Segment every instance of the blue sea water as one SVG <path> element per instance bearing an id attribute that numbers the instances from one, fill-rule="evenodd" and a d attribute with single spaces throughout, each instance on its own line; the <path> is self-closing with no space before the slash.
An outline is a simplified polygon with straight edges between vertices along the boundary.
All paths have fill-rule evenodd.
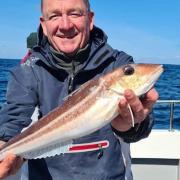
<path id="1" fill-rule="evenodd" d="M 15 66 L 20 62 L 20 60 L 4 59 L 0 59 L 0 107 L 1 107 L 3 103 L 4 103 L 6 99 L 5 100 L 6 90 L 7 84 L 9 77 L 9 70 L 13 68 Z"/>
<path id="2" fill-rule="evenodd" d="M 178 100 L 180 101 L 180 65 L 173 65 L 168 64 L 164 65 L 164 72 L 158 81 L 155 86 L 160 95 L 159 100 Z M 169 128 L 170 108 L 170 104 L 168 103 L 157 103 L 154 108 L 155 121 L 155 125 L 154 128 L 167 129 Z M 174 105 L 174 118 L 173 124 L 174 122 L 174 128 L 180 130 L 180 102 L 175 104 Z"/>
<path id="3" fill-rule="evenodd" d="M 155 86 L 160 96 L 159 100 L 180 100 L 180 65 L 163 65 L 165 70 Z M 7 85 L 7 82 L 9 78 L 9 70 L 11 69 L 19 63 L 20 63 L 20 60 L 8 59 L 0 59 L 0 108 L 6 100 L 5 98 Z M 154 107 L 153 112 L 155 119 L 155 123 L 154 128 L 163 129 L 168 129 L 169 125 L 170 107 L 168 103 L 157 103 Z M 176 103 L 174 107 L 174 125 L 173 127 L 180 130 L 180 103 Z"/>

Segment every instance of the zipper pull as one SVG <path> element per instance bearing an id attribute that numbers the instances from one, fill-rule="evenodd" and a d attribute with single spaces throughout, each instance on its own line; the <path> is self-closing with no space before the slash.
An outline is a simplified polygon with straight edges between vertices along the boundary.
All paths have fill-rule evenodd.
<path id="1" fill-rule="evenodd" d="M 99 147 L 98 159 L 101 159 L 103 155 L 104 154 L 103 149 L 101 144 L 98 145 Z"/>
<path id="2" fill-rule="evenodd" d="M 69 93 L 71 93 L 73 90 L 73 85 L 74 81 L 73 83 L 74 79 L 74 76 L 72 74 L 69 81 L 68 92 Z"/>

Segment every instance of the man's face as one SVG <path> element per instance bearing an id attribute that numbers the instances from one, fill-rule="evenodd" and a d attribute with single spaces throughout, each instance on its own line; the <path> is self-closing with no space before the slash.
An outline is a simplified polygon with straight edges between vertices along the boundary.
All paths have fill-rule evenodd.
<path id="1" fill-rule="evenodd" d="M 40 19 L 44 34 L 47 36 L 49 41 L 54 48 L 58 51 L 60 51 L 70 56 L 75 54 L 79 49 L 84 47 L 87 43 L 89 39 L 90 33 L 93 27 L 93 14 L 92 12 L 88 12 L 87 8 L 83 0 L 44 0 L 42 13 L 43 15 Z"/>

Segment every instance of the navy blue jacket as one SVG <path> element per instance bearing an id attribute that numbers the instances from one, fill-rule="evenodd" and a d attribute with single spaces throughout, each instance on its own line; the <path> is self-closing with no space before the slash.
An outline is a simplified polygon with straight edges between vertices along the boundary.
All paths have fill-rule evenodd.
<path id="1" fill-rule="evenodd" d="M 39 40 L 38 45 L 33 48 L 32 53 L 28 60 L 24 63 L 16 67 L 11 73 L 11 78 L 8 84 L 7 93 L 7 102 L 0 111 L 0 139 L 6 141 L 10 139 L 21 132 L 22 129 L 26 127 L 32 122 L 31 117 L 34 111 L 35 107 L 39 107 L 39 116 L 41 117 L 45 115 L 57 106 L 62 104 L 64 97 L 77 88 L 82 84 L 91 79 L 97 77 L 110 71 L 119 66 L 129 63 L 133 63 L 133 58 L 122 51 L 118 51 L 111 48 L 107 43 L 107 38 L 101 29 L 95 27 L 91 33 L 91 40 L 89 43 L 89 50 L 86 58 L 82 60 L 73 73 L 69 73 L 62 68 L 58 67 L 53 56 L 46 38 L 42 34 L 41 29 L 39 32 Z M 121 152 L 121 146 L 114 132 L 121 137 L 127 142 L 134 142 L 147 136 L 151 130 L 153 121 L 151 118 L 147 118 L 140 126 L 133 128 L 128 131 L 123 133 L 113 130 L 110 124 L 90 135 L 81 138 L 74 141 L 75 144 L 88 143 L 103 141 L 109 142 L 109 146 L 103 150 L 102 156 L 98 156 L 101 150 L 97 150 L 88 152 L 82 152 L 74 154 L 66 154 L 44 159 L 28 161 L 29 175 L 29 179 L 32 180 L 36 179 L 39 180 L 71 180 L 84 180 L 82 179 L 91 180 L 125 180 L 125 168 Z M 81 54 L 73 58 L 72 61 L 81 61 Z"/>

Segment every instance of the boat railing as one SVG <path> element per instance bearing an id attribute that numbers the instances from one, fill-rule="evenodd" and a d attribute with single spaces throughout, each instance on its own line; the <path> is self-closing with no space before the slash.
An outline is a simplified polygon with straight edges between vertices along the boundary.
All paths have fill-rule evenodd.
<path id="1" fill-rule="evenodd" d="M 158 100 L 157 103 L 160 104 L 168 104 L 170 108 L 169 109 L 169 131 L 174 131 L 173 124 L 174 118 L 174 114 L 175 104 L 180 104 L 180 100 Z"/>

